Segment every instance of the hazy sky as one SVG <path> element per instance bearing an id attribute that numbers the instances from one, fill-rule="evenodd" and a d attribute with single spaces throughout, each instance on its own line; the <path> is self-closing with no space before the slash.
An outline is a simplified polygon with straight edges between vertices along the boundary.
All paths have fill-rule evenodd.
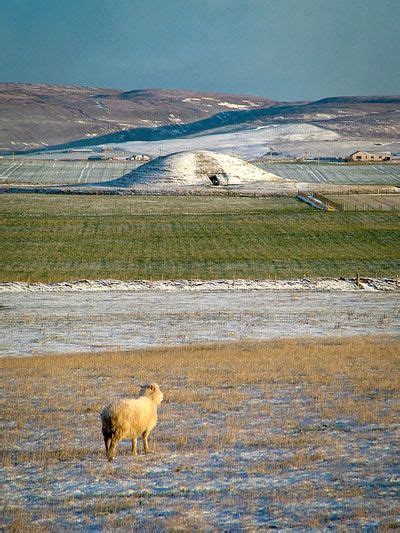
<path id="1" fill-rule="evenodd" d="M 0 0 L 0 63 L 1 81 L 23 81 L 130 89 L 158 87 L 254 94 L 279 99 L 307 99 L 341 95 L 400 94 L 400 0 Z"/>

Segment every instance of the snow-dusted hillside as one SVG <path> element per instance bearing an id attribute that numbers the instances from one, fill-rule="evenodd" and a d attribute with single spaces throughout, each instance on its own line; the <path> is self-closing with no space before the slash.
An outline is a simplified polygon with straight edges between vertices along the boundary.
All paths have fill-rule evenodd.
<path id="1" fill-rule="evenodd" d="M 133 153 L 146 153 L 153 157 L 174 153 L 179 151 L 206 150 L 233 154 L 248 159 L 257 158 L 272 150 L 277 146 L 294 146 L 298 143 L 307 142 L 336 142 L 340 137 L 337 133 L 311 124 L 279 124 L 253 127 L 241 127 L 234 130 L 216 134 L 209 131 L 199 135 L 181 138 L 152 141 L 135 141 L 111 144 L 112 147 L 117 147 Z"/>
<path id="2" fill-rule="evenodd" d="M 184 150 L 210 149 L 241 156 L 246 159 L 261 157 L 270 152 L 289 157 L 345 156 L 358 149 L 372 151 L 377 146 L 394 153 L 400 152 L 399 134 L 400 118 L 400 96 L 360 96 L 328 98 L 314 102 L 280 102 L 254 96 L 233 95 L 182 90 L 148 89 L 122 92 L 117 90 L 28 84 L 0 83 L 0 150 L 11 152 L 24 151 L 31 152 L 37 148 L 46 151 L 62 150 L 92 146 L 124 144 L 136 153 L 148 153 L 153 157 Z"/>
<path id="3" fill-rule="evenodd" d="M 259 158 L 275 152 L 290 157 L 316 157 L 321 156 L 344 157 L 361 147 L 366 150 L 376 151 L 378 147 L 374 139 L 351 139 L 336 132 L 313 124 L 303 123 L 279 123 L 251 127 L 250 125 L 239 125 L 210 130 L 192 136 L 150 141 L 133 141 L 121 143 L 114 143 L 106 146 L 123 149 L 128 152 L 137 153 L 145 153 L 155 157 L 180 151 L 203 150 L 226 153 L 250 160 Z M 400 152 L 400 142 L 379 142 L 379 150 L 388 150 L 394 153 Z"/>
<path id="4" fill-rule="evenodd" d="M 37 149 L 56 144 L 72 142 L 79 139 L 89 141 L 94 138 L 110 135 L 115 135 L 117 139 L 127 131 L 134 129 L 143 130 L 171 125 L 181 125 L 201 120 L 219 113 L 230 111 L 254 110 L 261 107 L 266 108 L 276 103 L 271 100 L 263 97 L 181 90 L 153 89 L 136 90 L 123 92 L 119 90 L 88 87 L 77 87 L 40 84 L 12 83 L 0 83 L 0 151 L 13 151 Z"/>

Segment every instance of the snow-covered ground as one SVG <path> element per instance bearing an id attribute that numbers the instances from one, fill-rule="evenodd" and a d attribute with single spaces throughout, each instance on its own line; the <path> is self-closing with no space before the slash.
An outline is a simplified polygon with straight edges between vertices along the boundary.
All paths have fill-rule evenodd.
<path id="1" fill-rule="evenodd" d="M 146 187 L 150 186 L 161 187 L 175 187 L 179 185 L 211 186 L 210 178 L 217 179 L 216 185 L 234 185 L 258 182 L 262 183 L 275 182 L 282 182 L 283 180 L 277 176 L 239 158 L 224 154 L 207 151 L 195 151 L 189 152 L 185 151 L 156 158 L 152 161 L 133 170 L 128 174 L 118 179 L 108 182 L 101 182 L 101 186 L 126 187 L 141 185 Z"/>
<path id="2" fill-rule="evenodd" d="M 263 126 L 222 133 L 206 132 L 199 135 L 185 138 L 156 141 L 136 141 L 113 144 L 111 146 L 125 149 L 134 153 L 147 153 L 153 157 L 181 151 L 202 150 L 211 150 L 239 156 L 248 159 L 259 157 L 271 150 L 271 146 L 277 143 L 296 143 L 302 141 L 316 141 L 320 142 L 337 140 L 339 136 L 334 132 L 315 126 L 307 124 L 284 124 Z"/>
<path id="3" fill-rule="evenodd" d="M 276 529 L 280 531 L 386 531 L 399 528 L 398 501 L 399 477 L 396 442 L 396 344 L 393 339 L 361 338 L 349 339 L 338 338 L 257 344 L 245 343 L 196 348 L 83 355 L 47 358 L 1 359 L 0 383 L 2 454 L 0 494 L 2 505 L 0 528 L 5 531 L 247 531 Z M 109 465 L 105 458 L 99 411 L 110 399 L 136 395 L 139 383 L 156 375 L 166 399 L 160 406 L 158 424 L 150 438 L 151 455 L 130 456 L 130 441 L 120 443 L 115 462 Z M 64 331 L 71 326 L 64 322 Z"/>
<path id="4" fill-rule="evenodd" d="M 355 291 L 396 291 L 400 289 L 398 280 L 390 278 L 361 278 L 358 282 L 354 279 L 336 278 L 325 278 L 314 280 L 304 278 L 291 280 L 257 280 L 237 279 L 233 280 L 225 279 L 202 281 L 204 280 L 169 280 L 153 281 L 145 280 L 123 281 L 110 279 L 96 280 L 84 280 L 48 283 L 10 282 L 0 282 L 0 293 L 19 292 L 69 292 L 126 291 L 141 292 L 145 291 L 160 292 L 186 292 L 255 291 L 334 291 L 342 292 Z"/>
<path id="5" fill-rule="evenodd" d="M 310 124 L 275 124 L 263 126 L 242 128 L 227 132 L 210 131 L 189 137 L 156 141 L 134 141 L 112 144 L 107 146 L 122 148 L 133 153 L 146 153 L 153 157 L 182 151 L 201 150 L 210 150 L 239 156 L 249 160 L 264 156 L 272 151 L 281 152 L 284 156 L 315 157 L 321 156 L 338 157 L 343 157 L 361 148 L 365 150 L 389 150 L 393 152 L 400 152 L 400 142 L 385 143 L 377 147 L 374 140 L 345 138 L 335 132 Z"/>
<path id="6" fill-rule="evenodd" d="M 238 282 L 236 286 L 219 282 L 207 282 L 204 286 L 182 282 L 171 284 L 155 281 L 152 287 L 143 282 L 136 285 L 115 285 L 113 290 L 100 284 L 91 291 L 84 290 L 84 284 L 70 291 L 68 286 L 54 285 L 55 293 L 38 286 L 32 293 L 20 286 L 0 295 L 3 328 L 0 354 L 17 356 L 39 353 L 84 351 L 151 346 L 174 345 L 234 340 L 341 335 L 347 336 L 374 333 L 394 333 L 399 330 L 398 291 L 388 292 L 376 290 L 356 290 L 353 284 L 321 282 L 320 292 L 316 292 L 311 283 L 308 291 L 302 290 L 301 283 L 288 283 L 278 291 L 279 283 L 269 282 L 264 285 L 251 282 Z M 393 289 L 393 283 L 386 286 Z"/>
<path id="7" fill-rule="evenodd" d="M 396 528 L 399 524 L 396 512 L 399 479 L 396 461 L 395 380 L 393 371 L 395 347 L 390 336 L 399 332 L 399 301 L 395 280 L 364 280 L 360 290 L 352 280 L 266 282 L 217 280 L 209 282 L 119 282 L 107 281 L 54 284 L 50 286 L 9 283 L 0 286 L 0 309 L 2 321 L 0 356 L 3 367 L 0 397 L 4 411 L 0 496 L 4 506 L 0 527 L 19 531 L 33 529 L 98 531 L 125 530 L 233 530 L 279 529 L 322 530 L 329 527 L 373 531 L 379 526 Z M 109 399 L 135 394 L 138 382 L 156 373 L 167 400 L 160 406 L 159 423 L 149 439 L 153 454 L 131 457 L 129 442 L 121 442 L 115 463 L 106 463 L 98 411 Z M 248 343 L 197 349 L 190 346 L 179 358 L 163 349 L 156 356 L 143 352 L 121 357 L 114 349 L 306 336 L 280 351 L 274 341 L 260 367 L 264 347 L 254 356 Z M 110 354 L 85 353 L 64 364 L 65 358 L 13 358 L 24 355 L 111 350 Z M 359 337 L 369 333 L 388 336 L 387 342 Z M 353 345 L 343 351 L 341 337 L 355 337 Z M 328 336 L 316 348 L 308 338 Z M 15 366 L 32 362 L 32 369 Z"/>

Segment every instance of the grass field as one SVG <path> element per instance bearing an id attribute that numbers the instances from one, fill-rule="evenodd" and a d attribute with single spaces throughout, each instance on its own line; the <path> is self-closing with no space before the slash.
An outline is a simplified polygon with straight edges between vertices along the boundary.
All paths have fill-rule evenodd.
<path id="1" fill-rule="evenodd" d="M 400 182 L 400 165 L 365 165 L 327 164 L 307 163 L 259 163 L 260 167 L 283 178 L 290 179 L 300 182 L 331 183 L 334 184 L 387 185 L 398 185 Z"/>
<path id="2" fill-rule="evenodd" d="M 14 160 L 10 158 L 0 159 L 0 184 L 63 184 L 103 182 L 118 178 L 140 165 L 131 161 L 68 161 L 18 158 Z M 398 185 L 400 181 L 400 165 L 360 165 L 301 163 L 258 163 L 260 167 L 281 177 L 301 182 L 341 184 L 380 185 Z M 63 154 L 67 156 L 71 154 Z"/>
<path id="3" fill-rule="evenodd" d="M 56 281 L 85 278 L 152 279 L 283 278 L 334 276 L 354 276 L 357 271 L 364 276 L 397 276 L 399 264 L 399 215 L 393 212 L 333 213 L 319 212 L 292 198 L 279 199 L 191 197 L 111 197 L 24 195 L 0 196 L 2 262 L 0 274 L 0 281 Z"/>
<path id="4" fill-rule="evenodd" d="M 139 167 L 137 163 L 130 161 L 60 161 L 17 159 L 13 160 L 9 158 L 0 161 L 0 184 L 8 184 L 12 183 L 21 184 L 73 184 L 78 183 L 82 184 L 96 182 L 102 182 L 118 178 L 125 174 L 133 169 Z"/>
<path id="5" fill-rule="evenodd" d="M 368 338 L 278 341 L 93 354 L 0 359 L 0 395 L 2 412 L 0 496 L 3 504 L 0 525 L 12 531 L 135 530 L 250 530 L 274 528 L 368 530 L 400 528 L 397 505 L 398 477 L 396 450 L 396 403 L 398 396 L 399 343 L 390 338 Z M 100 407 L 115 397 L 136 396 L 139 383 L 157 380 L 166 398 L 159 411 L 159 424 L 149 439 L 152 455 L 131 457 L 129 441 L 120 444 L 115 463 L 106 463 L 99 417 Z"/>
<path id="6" fill-rule="evenodd" d="M 392 211 L 400 211 L 400 194 L 352 194 L 350 195 L 327 195 L 327 198 L 341 205 L 343 210 L 350 211 L 367 211 L 371 210 Z"/>

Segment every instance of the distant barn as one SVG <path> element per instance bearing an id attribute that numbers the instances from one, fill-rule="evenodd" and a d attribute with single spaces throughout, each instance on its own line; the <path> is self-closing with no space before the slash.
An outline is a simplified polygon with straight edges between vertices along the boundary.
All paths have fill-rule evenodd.
<path id="1" fill-rule="evenodd" d="M 348 156 L 345 160 L 352 162 L 374 162 L 391 161 L 391 152 L 387 151 L 381 152 L 376 152 L 356 151 Z"/>

